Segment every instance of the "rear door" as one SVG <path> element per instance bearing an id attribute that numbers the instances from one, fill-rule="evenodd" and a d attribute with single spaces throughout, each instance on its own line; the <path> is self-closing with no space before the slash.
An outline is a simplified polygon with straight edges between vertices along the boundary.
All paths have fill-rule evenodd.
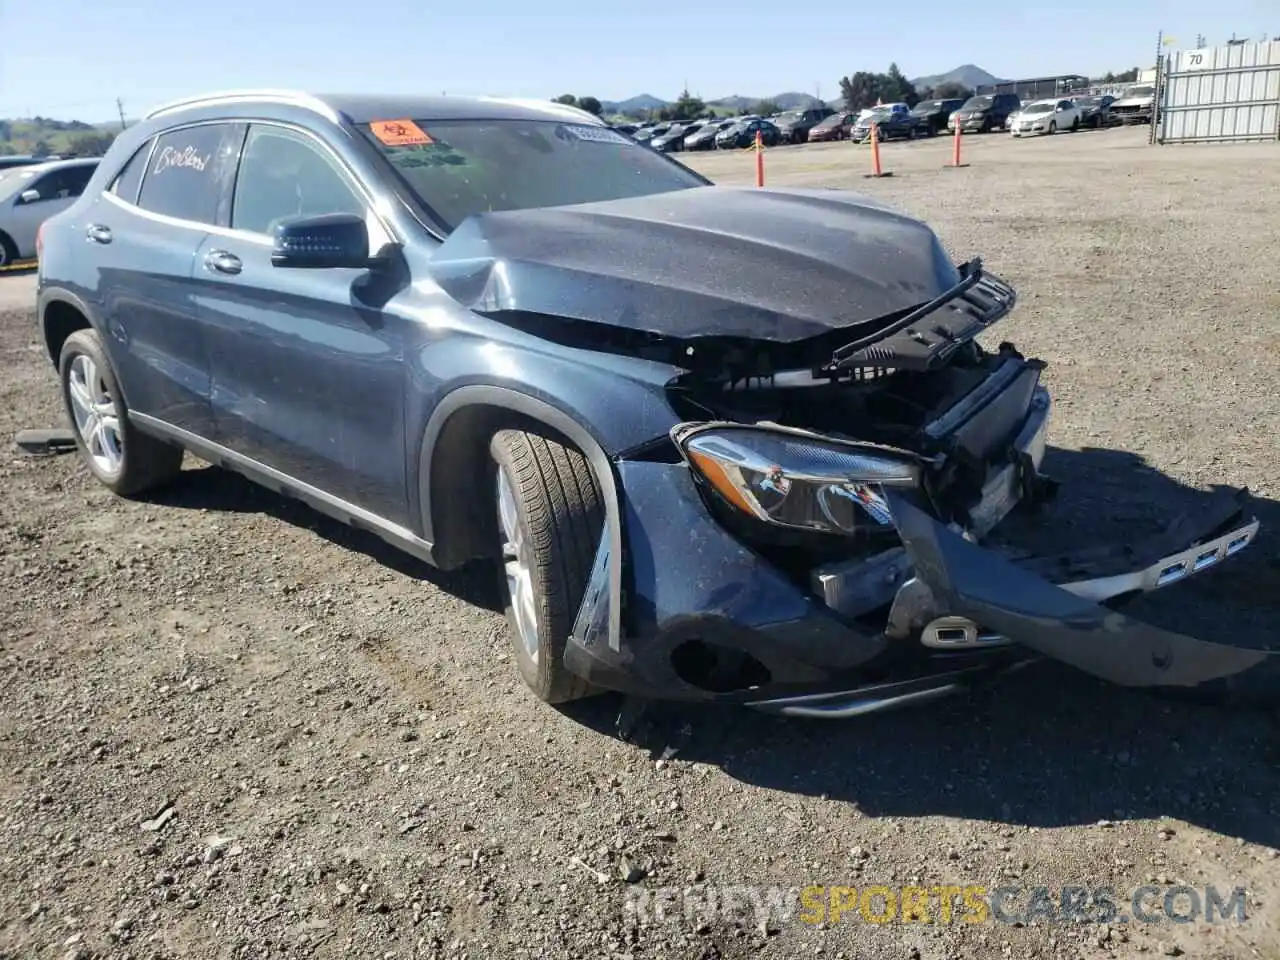
<path id="1" fill-rule="evenodd" d="M 373 200 L 335 151 L 310 132 L 286 124 L 252 122 L 236 178 L 227 229 L 206 236 L 195 259 L 202 323 L 210 338 L 213 380 L 211 396 L 219 443 L 252 460 L 388 520 L 408 526 L 406 462 L 404 334 L 410 321 L 394 312 L 393 290 L 375 289 L 365 269 L 280 269 L 270 264 L 273 226 L 292 218 L 351 212 L 366 217 L 373 252 L 392 240 L 390 232 L 373 211 Z"/>
<path id="2" fill-rule="evenodd" d="M 168 130 L 141 147 L 89 209 L 85 216 L 86 258 L 96 269 L 90 296 L 102 321 L 103 338 L 131 412 L 199 437 L 209 438 L 213 428 L 209 399 L 209 366 L 206 340 L 198 326 L 198 312 L 191 284 L 196 252 L 218 214 L 242 131 L 228 123 L 205 123 Z"/>

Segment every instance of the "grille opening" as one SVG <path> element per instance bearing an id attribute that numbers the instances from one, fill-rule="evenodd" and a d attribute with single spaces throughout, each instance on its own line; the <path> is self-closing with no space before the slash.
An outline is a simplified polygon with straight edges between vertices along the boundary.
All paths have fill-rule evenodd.
<path id="1" fill-rule="evenodd" d="M 683 642 L 673 649 L 671 655 L 672 666 L 680 680 L 712 693 L 730 693 L 749 689 L 767 684 L 771 678 L 770 672 L 759 660 L 742 651 L 692 638 Z"/>

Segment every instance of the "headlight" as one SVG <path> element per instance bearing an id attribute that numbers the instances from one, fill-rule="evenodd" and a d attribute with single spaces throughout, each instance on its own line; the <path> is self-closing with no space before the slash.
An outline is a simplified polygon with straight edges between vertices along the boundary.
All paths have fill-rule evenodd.
<path id="1" fill-rule="evenodd" d="M 671 436 L 700 483 L 724 504 L 749 517 L 781 527 L 844 535 L 891 526 L 892 518 L 882 487 L 918 487 L 921 472 L 918 463 L 893 457 L 864 446 L 818 440 L 797 432 L 749 426 L 685 423 L 674 428 Z"/>

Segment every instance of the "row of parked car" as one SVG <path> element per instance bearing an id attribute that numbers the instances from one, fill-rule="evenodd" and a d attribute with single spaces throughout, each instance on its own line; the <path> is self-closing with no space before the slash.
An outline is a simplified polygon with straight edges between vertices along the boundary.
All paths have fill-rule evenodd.
<path id="1" fill-rule="evenodd" d="M 1013 92 L 923 101 L 913 106 L 900 101 L 858 111 L 838 111 L 827 106 L 788 111 L 767 118 L 751 115 L 728 118 L 710 117 L 684 122 L 673 121 L 647 125 L 623 124 L 616 128 L 661 152 L 742 148 L 754 144 L 757 132 L 765 146 L 839 140 L 865 141 L 874 125 L 879 139 L 911 139 L 954 131 L 958 123 L 964 133 L 1008 131 L 1017 137 L 1149 121 L 1155 88 L 1137 85 L 1119 98 L 1111 95 L 1088 95 L 1023 101 Z"/>

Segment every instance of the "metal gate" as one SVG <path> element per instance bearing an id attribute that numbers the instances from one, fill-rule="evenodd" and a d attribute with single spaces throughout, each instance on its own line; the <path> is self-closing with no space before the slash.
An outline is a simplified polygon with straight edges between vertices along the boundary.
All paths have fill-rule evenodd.
<path id="1" fill-rule="evenodd" d="M 1153 139 L 1159 143 L 1181 143 L 1280 140 L 1280 39 L 1267 42 L 1229 45 L 1214 48 L 1178 51 L 1165 56 L 1158 72 L 1157 109 L 1153 127 Z"/>

